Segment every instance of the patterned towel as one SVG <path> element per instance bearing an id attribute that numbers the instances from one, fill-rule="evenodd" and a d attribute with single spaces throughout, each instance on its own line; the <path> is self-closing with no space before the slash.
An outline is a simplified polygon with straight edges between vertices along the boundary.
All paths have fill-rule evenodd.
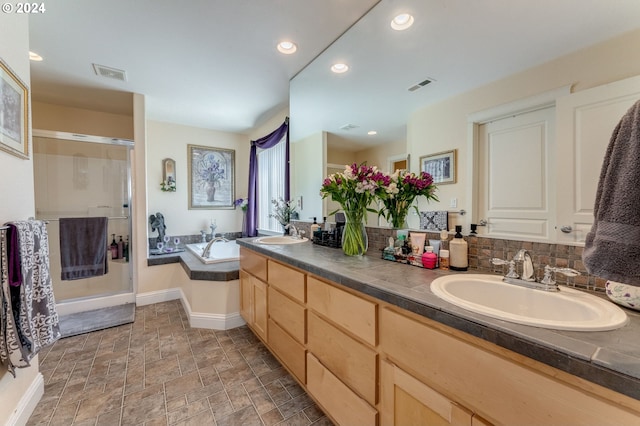
<path id="1" fill-rule="evenodd" d="M 448 230 L 448 211 L 420 211 L 420 228 L 426 230 L 435 231 Z"/>
<path id="2" fill-rule="evenodd" d="M 1 230 L 0 235 L 0 278 L 1 282 L 0 293 L 0 363 L 6 366 L 8 371 L 15 377 L 15 368 L 23 368 L 29 366 L 28 357 L 28 353 L 25 347 L 21 344 L 14 315 L 12 304 L 11 287 L 9 283 L 9 273 L 8 269 L 9 260 L 8 251 L 7 230 Z"/>
<path id="3" fill-rule="evenodd" d="M 14 291 L 19 289 L 18 305 L 13 307 L 18 309 L 17 328 L 23 344 L 28 351 L 27 361 L 37 354 L 41 348 L 51 344 L 60 338 L 59 321 L 56 309 L 49 266 L 49 247 L 47 230 L 44 221 L 14 221 L 7 225 L 14 225 L 18 232 L 18 237 L 23 283 L 18 287 L 13 287 Z"/>

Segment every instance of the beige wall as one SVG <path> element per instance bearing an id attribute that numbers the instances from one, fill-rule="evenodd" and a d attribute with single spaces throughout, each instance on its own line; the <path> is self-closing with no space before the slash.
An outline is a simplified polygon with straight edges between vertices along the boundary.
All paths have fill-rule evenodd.
<path id="1" fill-rule="evenodd" d="M 249 141 L 246 135 L 223 132 L 154 121 L 147 121 L 147 192 L 148 202 L 147 217 L 158 212 L 163 212 L 168 235 L 181 235 L 198 234 L 200 230 L 208 230 L 212 218 L 216 219 L 218 233 L 242 231 L 242 213 L 240 209 L 189 209 L 188 166 L 188 154 L 187 144 L 235 150 L 235 198 L 245 198 L 247 193 L 249 158 Z M 162 177 L 162 161 L 165 157 L 176 160 L 176 170 L 177 192 L 164 192 L 159 188 Z M 149 230 L 151 237 L 156 235 Z"/>
<path id="2" fill-rule="evenodd" d="M 33 118 L 33 129 L 48 130 L 82 134 L 101 136 L 133 140 L 133 116 L 115 114 L 78 108 L 69 107 L 38 102 L 34 102 L 32 106 Z"/>
<path id="3" fill-rule="evenodd" d="M 326 154 L 326 133 L 322 132 L 308 137 L 291 144 L 291 163 L 291 198 L 295 200 L 298 197 L 302 197 L 302 209 L 298 209 L 300 220 L 311 221 L 311 217 L 323 218 L 323 202 L 319 193 L 325 173 L 324 167 Z"/>
<path id="4" fill-rule="evenodd" d="M 440 203 L 429 203 L 429 209 L 447 210 L 451 198 L 458 198 L 458 207 L 469 210 L 467 190 L 471 177 L 466 175 L 470 160 L 467 145 L 467 118 L 469 114 L 528 97 L 566 85 L 572 84 L 574 92 L 630 77 L 640 74 L 640 55 L 634 54 L 640 44 L 640 30 L 638 30 L 563 57 L 553 61 L 517 74 L 417 111 L 410 116 L 407 129 L 408 139 L 407 147 L 411 157 L 411 170 L 419 170 L 419 157 L 428 154 L 453 149 L 458 149 L 457 184 L 441 185 L 438 192 Z M 409 223 L 411 227 L 417 226 L 417 217 L 409 217 Z M 428 207 L 425 200 L 421 200 L 421 209 Z"/>
<path id="5" fill-rule="evenodd" d="M 366 161 L 367 165 L 373 166 L 377 166 L 379 169 L 393 173 L 395 171 L 389 169 L 389 158 L 399 156 L 407 153 L 406 141 L 401 140 L 359 151 L 355 153 L 355 161 L 359 164 Z"/>
<path id="6" fill-rule="evenodd" d="M 35 215 L 33 165 L 31 157 L 32 151 L 31 141 L 29 141 L 29 149 L 30 159 L 24 160 L 0 150 L 0 192 L 3 201 L 0 205 L 0 224 L 13 220 L 23 220 Z M 26 85 L 30 87 L 30 66 L 27 52 L 29 47 L 28 20 L 28 15 L 13 15 L 3 19 L 0 29 L 0 40 L 11 41 L 0 43 L 0 57 L 17 75 Z M 32 366 L 24 369 L 18 369 L 16 378 L 7 372 L 5 367 L 0 368 L 0 424 L 7 424 L 11 421 L 16 420 L 15 415 L 20 402 L 29 398 L 30 387 L 41 377 L 38 371 L 38 356 L 31 361 Z"/>

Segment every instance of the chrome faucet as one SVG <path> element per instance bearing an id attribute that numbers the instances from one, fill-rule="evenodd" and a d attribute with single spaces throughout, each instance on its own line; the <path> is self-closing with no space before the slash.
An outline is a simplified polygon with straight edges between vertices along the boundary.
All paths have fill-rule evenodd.
<path id="1" fill-rule="evenodd" d="M 300 238 L 297 229 L 293 224 L 289 223 L 285 226 L 285 229 L 288 229 L 289 231 L 290 236 L 293 238 L 298 239 Z"/>
<path id="2" fill-rule="evenodd" d="M 210 253 L 211 246 L 216 242 L 228 242 L 227 238 L 221 237 L 215 237 L 210 240 L 203 250 L 201 257 L 206 258 L 208 258 Z"/>
<path id="3" fill-rule="evenodd" d="M 503 278 L 503 282 L 529 288 L 547 291 L 560 291 L 556 283 L 551 274 L 554 273 L 560 273 L 569 277 L 580 275 L 579 271 L 569 268 L 564 268 L 552 267 L 547 265 L 544 269 L 545 273 L 543 279 L 539 282 L 536 281 L 534 274 L 534 266 L 529 252 L 524 249 L 519 250 L 511 261 L 507 261 L 499 258 L 492 258 L 491 263 L 495 265 L 508 265 L 509 269 L 507 273 Z M 522 262 L 522 273 L 520 276 L 517 272 L 516 264 Z"/>

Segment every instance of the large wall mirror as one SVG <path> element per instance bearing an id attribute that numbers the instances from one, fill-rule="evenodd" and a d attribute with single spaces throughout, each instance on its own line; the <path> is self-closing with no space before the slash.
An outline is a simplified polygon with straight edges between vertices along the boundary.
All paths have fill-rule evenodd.
<path id="1" fill-rule="evenodd" d="M 326 212 L 318 192 L 328 164 L 345 164 L 353 159 L 386 168 L 390 158 L 407 155 L 410 171 L 418 171 L 420 158 L 433 153 L 456 150 L 457 175 L 455 183 L 439 187 L 440 203 L 421 204 L 419 209 L 446 210 L 453 212 L 450 223 L 467 225 L 482 218 L 477 215 L 477 191 L 474 146 L 469 141 L 475 131 L 468 119 L 472 114 L 569 85 L 573 92 L 640 74 L 640 60 L 622 53 L 640 41 L 639 2 L 623 0 L 613 9 L 603 2 L 576 0 L 525 2 L 446 0 L 382 0 L 293 79 L 290 85 L 290 103 L 292 156 L 295 166 L 292 195 L 305 197 L 305 208 L 300 218 L 322 217 Z M 410 13 L 414 19 L 413 26 L 403 31 L 392 30 L 391 20 L 400 13 Z M 345 73 L 333 73 L 330 68 L 337 63 L 349 65 Z M 555 223 L 551 221 L 547 239 L 553 240 Z M 409 227 L 418 227 L 418 217 L 409 218 Z M 471 213 L 463 217 L 454 215 L 461 208 Z M 610 67 L 611 60 L 620 66 Z"/>

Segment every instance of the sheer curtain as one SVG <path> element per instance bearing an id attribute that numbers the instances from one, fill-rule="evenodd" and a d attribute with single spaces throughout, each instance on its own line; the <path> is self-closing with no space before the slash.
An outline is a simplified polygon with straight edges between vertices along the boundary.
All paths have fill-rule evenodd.
<path id="1" fill-rule="evenodd" d="M 289 141 L 289 119 L 288 116 L 280 127 L 269 134 L 263 137 L 251 142 L 249 165 L 248 201 L 247 216 L 248 237 L 257 236 L 257 211 L 259 194 L 258 193 L 258 171 L 257 148 L 268 149 L 273 147 L 282 141 L 285 141 L 285 171 L 284 192 L 285 200 L 289 200 L 290 195 L 289 176 L 289 162 L 290 158 Z"/>

